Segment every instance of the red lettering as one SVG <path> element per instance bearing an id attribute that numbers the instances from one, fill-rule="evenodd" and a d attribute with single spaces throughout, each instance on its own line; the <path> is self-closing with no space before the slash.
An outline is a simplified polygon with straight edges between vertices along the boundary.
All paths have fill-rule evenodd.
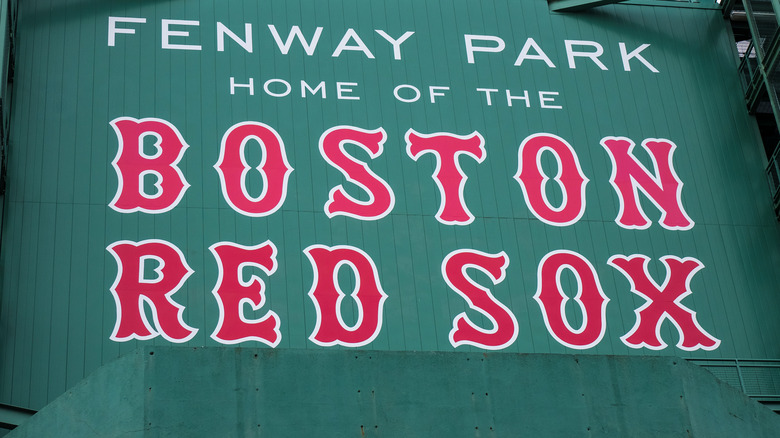
<path id="1" fill-rule="evenodd" d="M 317 314 L 317 323 L 309 339 L 317 345 L 326 346 L 340 345 L 350 347 L 363 346 L 373 341 L 380 332 L 382 324 L 383 304 L 387 297 L 381 287 L 378 276 L 378 271 L 372 259 L 360 249 L 346 245 L 330 247 L 319 245 L 313 245 L 306 248 L 304 252 L 311 262 L 314 273 L 313 283 L 309 295 L 314 303 Z M 338 283 L 338 271 L 344 265 L 352 269 L 356 279 L 356 284 L 351 296 L 357 304 L 358 316 L 356 323 L 351 327 L 347 326 L 342 317 L 341 310 L 341 302 L 346 295 L 341 289 Z"/>
<path id="2" fill-rule="evenodd" d="M 588 349 L 598 344 L 603 338 L 606 328 L 606 307 L 609 301 L 602 289 L 596 271 L 587 259 L 575 252 L 564 250 L 557 250 L 547 254 L 540 262 L 537 276 L 538 288 L 534 298 L 540 306 L 549 333 L 561 344 L 574 349 Z M 566 316 L 566 304 L 569 298 L 562 290 L 561 273 L 568 268 L 576 277 L 578 288 L 574 301 L 579 305 L 582 316 L 581 326 L 577 329 L 573 329 Z"/>
<path id="3" fill-rule="evenodd" d="M 179 203 L 189 185 L 177 165 L 183 156 L 188 146 L 177 129 L 167 121 L 155 118 L 136 119 L 129 117 L 119 117 L 110 122 L 118 138 L 118 152 L 112 163 L 118 178 L 118 189 L 109 206 L 118 212 L 127 213 L 140 211 L 146 213 L 161 213 L 169 211 Z M 152 135 L 156 140 L 154 145 L 156 151 L 152 156 L 143 152 L 143 138 Z M 146 193 L 143 180 L 147 176 L 154 176 L 156 193 Z"/>
<path id="4" fill-rule="evenodd" d="M 714 350 L 720 345 L 720 341 L 709 334 L 699 325 L 695 312 L 682 305 L 681 301 L 690 294 L 690 282 L 694 274 L 705 266 L 698 260 L 690 257 L 682 258 L 666 256 L 660 258 L 667 271 L 665 282 L 660 287 L 651 277 L 648 270 L 649 257 L 642 255 L 633 255 L 629 256 L 617 255 L 610 258 L 608 263 L 625 275 L 631 285 L 631 291 L 645 299 L 647 303 L 635 310 L 636 323 L 629 333 L 620 338 L 629 347 L 638 349 L 644 347 L 653 350 L 661 350 L 668 346 L 661 338 L 661 328 L 663 321 L 667 319 L 675 325 L 679 334 L 678 348 L 689 352 L 700 348 L 704 350 Z"/>
<path id="5" fill-rule="evenodd" d="M 223 136 L 219 159 L 215 167 L 220 177 L 223 194 L 228 204 L 239 213 L 253 217 L 262 217 L 272 214 L 281 207 L 286 197 L 289 176 L 293 169 L 288 163 L 283 143 L 277 132 L 267 125 L 257 122 L 243 122 L 232 126 Z M 250 139 L 258 142 L 263 154 L 262 162 L 257 168 L 261 175 L 263 183 L 263 188 L 260 196 L 254 197 L 249 194 L 246 185 L 246 175 L 253 168 L 246 163 L 244 151 Z"/>
<path id="6" fill-rule="evenodd" d="M 470 278 L 466 272 L 466 268 L 474 268 L 488 275 L 494 285 L 503 281 L 509 261 L 507 255 L 503 252 L 496 254 L 489 254 L 474 250 L 456 250 L 446 256 L 442 264 L 442 274 L 446 283 L 456 292 L 464 298 L 471 309 L 475 310 L 486 316 L 492 324 L 491 328 L 486 330 L 474 324 L 464 312 L 456 316 L 453 321 L 453 327 L 449 334 L 450 343 L 455 347 L 462 345 L 470 345 L 491 350 L 496 350 L 505 348 L 512 344 L 518 336 L 519 328 L 516 318 L 508 308 L 496 299 L 488 289 L 478 284 Z"/>
<path id="7" fill-rule="evenodd" d="M 110 289 L 116 303 L 117 317 L 116 323 L 110 339 L 115 341 L 146 340 L 160 335 L 168 341 L 177 343 L 189 341 L 198 331 L 183 323 L 182 315 L 185 307 L 173 301 L 172 295 L 178 291 L 193 272 L 187 264 L 181 251 L 175 246 L 163 240 L 150 239 L 139 242 L 117 241 L 106 248 L 116 260 L 118 269 L 117 276 Z M 153 259 L 158 265 L 154 270 L 157 278 L 145 278 L 146 263 Z M 144 303 L 150 307 L 154 322 L 154 327 L 149 322 L 144 311 Z"/>
<path id="8" fill-rule="evenodd" d="M 212 292 L 219 306 L 219 321 L 211 337 L 220 343 L 233 344 L 251 340 L 261 342 L 274 347 L 281 341 L 280 320 L 275 312 L 269 311 L 260 319 L 247 319 L 244 313 L 244 305 L 248 304 L 255 312 L 265 305 L 265 284 L 258 276 L 252 275 L 249 281 L 244 281 L 242 276 L 244 268 L 255 267 L 260 269 L 267 275 L 272 275 L 277 270 L 276 247 L 272 242 L 267 241 L 259 245 L 249 247 L 227 242 L 221 242 L 213 245 L 209 248 L 217 261 L 219 276 L 216 284 Z"/>
<path id="9" fill-rule="evenodd" d="M 473 222 L 474 217 L 467 208 L 464 197 L 464 190 L 467 177 L 460 167 L 459 158 L 461 154 L 469 155 L 479 163 L 483 162 L 486 156 L 483 137 L 476 131 L 469 136 L 459 136 L 447 133 L 421 134 L 411 129 L 406 133 L 407 153 L 413 160 L 417 161 L 419 157 L 427 153 L 435 154 L 437 161 L 437 166 L 432 176 L 441 194 L 441 202 L 440 207 L 435 217 L 439 222 L 449 225 L 467 225 Z"/>
<path id="10" fill-rule="evenodd" d="M 385 131 L 380 128 L 373 131 L 369 131 L 358 128 L 346 126 L 338 126 L 330 129 L 321 136 L 319 144 L 320 153 L 329 164 L 341 171 L 348 181 L 358 186 L 366 192 L 370 198 L 367 202 L 359 201 L 347 194 L 342 185 L 338 185 L 329 192 L 329 199 L 325 205 L 325 212 L 329 218 L 339 215 L 365 220 L 374 220 L 382 218 L 389 214 L 395 203 L 393 191 L 387 183 L 370 170 L 366 163 L 356 159 L 347 154 L 343 147 L 346 143 L 357 145 L 368 153 L 372 159 L 381 155 L 386 137 Z"/>
<path id="11" fill-rule="evenodd" d="M 645 139 L 642 144 L 652 160 L 654 169 L 654 175 L 633 155 L 634 142 L 624 137 L 605 137 L 601 142 L 611 158 L 613 168 L 610 181 L 619 197 L 620 209 L 615 222 L 622 227 L 629 229 L 647 229 L 651 223 L 639 203 L 638 191 L 645 194 L 661 212 L 660 225 L 669 230 L 687 230 L 693 227 L 694 223 L 684 210 L 681 197 L 683 184 L 674 170 L 672 158 L 676 145 L 669 140 L 659 139 Z"/>
<path id="12" fill-rule="evenodd" d="M 524 194 L 526 203 L 529 209 L 538 219 L 547 224 L 557 226 L 567 226 L 575 223 L 582 217 L 586 205 L 585 190 L 588 180 L 583 173 L 575 151 L 565 140 L 552 134 L 541 133 L 532 135 L 525 139 L 519 148 L 519 161 L 518 172 L 514 177 L 520 184 Z M 542 152 L 550 151 L 558 162 L 558 173 L 553 180 L 561 186 L 563 199 L 560 206 L 554 207 L 547 198 L 545 187 L 550 178 L 543 172 L 541 162 Z"/>

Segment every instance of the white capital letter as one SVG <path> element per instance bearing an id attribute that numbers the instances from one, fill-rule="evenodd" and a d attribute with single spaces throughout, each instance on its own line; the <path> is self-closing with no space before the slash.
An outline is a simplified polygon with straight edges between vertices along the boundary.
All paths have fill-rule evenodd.
<path id="1" fill-rule="evenodd" d="M 602 70 L 608 70 L 606 66 L 597 58 L 604 53 L 603 47 L 598 43 L 591 41 L 565 40 L 566 51 L 568 60 L 569 68 L 576 69 L 575 60 L 576 57 L 582 57 L 589 58 Z M 587 46 L 595 48 L 595 52 L 575 51 L 573 48 L 574 45 L 583 46 Z"/>
<path id="2" fill-rule="evenodd" d="M 487 35 L 465 35 L 466 51 L 468 63 L 473 64 L 474 62 L 474 52 L 488 52 L 495 53 L 503 51 L 505 44 L 501 38 Z M 496 45 L 492 47 L 480 46 L 473 46 L 473 40 L 488 41 L 494 42 Z"/>
<path id="3" fill-rule="evenodd" d="M 199 26 L 199 21 L 185 20 L 175 20 L 161 19 L 162 29 L 162 49 L 194 50 L 201 51 L 201 45 L 195 45 L 171 44 L 168 39 L 172 36 L 189 37 L 189 31 L 173 31 L 169 29 L 170 25 L 193 26 Z"/>
<path id="4" fill-rule="evenodd" d="M 633 58 L 635 58 L 647 67 L 650 71 L 654 73 L 660 72 L 651 64 L 640 54 L 642 51 L 650 46 L 650 44 L 643 44 L 633 51 L 628 54 L 625 43 L 620 42 L 619 45 L 624 68 L 625 71 L 631 71 L 629 61 Z"/>
<path id="5" fill-rule="evenodd" d="M 541 60 L 545 62 L 549 68 L 555 68 L 555 66 L 546 54 L 542 50 L 533 38 L 528 38 L 519 55 L 517 59 L 514 64 L 516 66 L 521 66 L 524 60 L 528 59 L 535 60 Z M 529 55 L 528 52 L 532 47 L 536 53 L 536 55 Z"/>
<path id="6" fill-rule="evenodd" d="M 355 29 L 349 28 L 345 33 L 343 37 L 334 51 L 331 57 L 336 57 L 340 56 L 341 52 L 346 50 L 349 51 L 358 51 L 362 52 L 370 59 L 374 59 L 374 55 L 370 51 L 354 30 Z M 354 40 L 357 45 L 347 45 L 350 40 Z"/>
<path id="7" fill-rule="evenodd" d="M 400 45 L 407 39 L 415 33 L 411 31 L 405 32 L 400 38 L 394 39 L 382 30 L 376 29 L 375 31 L 381 36 L 389 42 L 390 42 L 393 47 L 394 57 L 395 60 L 401 60 L 401 56 Z"/>
<path id="8" fill-rule="evenodd" d="M 111 47 L 115 46 L 115 38 L 116 34 L 135 34 L 135 29 L 123 28 L 117 28 L 116 25 L 117 22 L 131 23 L 147 23 L 145 18 L 116 17 L 108 17 L 108 46 Z"/>
<path id="9" fill-rule="evenodd" d="M 243 40 L 240 38 L 223 24 L 221 22 L 217 22 L 217 51 L 221 52 L 224 51 L 224 45 L 225 35 L 229 36 L 233 40 L 249 53 L 253 53 L 253 44 L 251 31 L 252 27 L 251 23 L 245 23 L 245 36 Z"/>

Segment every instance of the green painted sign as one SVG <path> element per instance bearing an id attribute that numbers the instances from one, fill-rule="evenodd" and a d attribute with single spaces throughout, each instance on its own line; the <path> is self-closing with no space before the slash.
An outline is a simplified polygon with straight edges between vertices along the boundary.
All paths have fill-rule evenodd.
<path id="1" fill-rule="evenodd" d="M 551 13 L 544 2 L 448 2 L 302 1 L 288 2 L 118 2 L 81 8 L 33 1 L 21 5 L 2 252 L 2 371 L 13 378 L 0 389 L 3 399 L 35 407 L 101 364 L 142 344 L 269 346 L 275 348 L 365 348 L 385 350 L 566 352 L 768 358 L 779 356 L 780 324 L 776 317 L 780 237 L 762 174 L 763 160 L 757 128 L 744 109 L 727 22 L 714 10 L 614 5 L 584 15 Z"/>

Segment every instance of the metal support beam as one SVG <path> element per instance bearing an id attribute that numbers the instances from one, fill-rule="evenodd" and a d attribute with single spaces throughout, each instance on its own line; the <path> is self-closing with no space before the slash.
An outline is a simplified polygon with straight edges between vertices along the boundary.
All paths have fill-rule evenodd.
<path id="1" fill-rule="evenodd" d="M 0 426 L 6 429 L 12 429 L 26 422 L 36 411 L 31 410 L 14 406 L 0 404 Z"/>
<path id="2" fill-rule="evenodd" d="M 735 0 L 721 0 L 720 3 L 724 17 L 729 17 L 733 10 L 735 2 Z"/>
<path id="3" fill-rule="evenodd" d="M 621 2 L 626 0 L 547 0 L 550 6 L 550 10 L 556 12 L 575 12 L 589 9 L 594 7 L 617 3 Z"/>

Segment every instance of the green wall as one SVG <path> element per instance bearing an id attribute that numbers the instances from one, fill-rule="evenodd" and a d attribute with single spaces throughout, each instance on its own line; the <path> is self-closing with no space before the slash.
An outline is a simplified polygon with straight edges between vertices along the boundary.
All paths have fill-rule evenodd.
<path id="1" fill-rule="evenodd" d="M 265 350 L 260 349 L 145 347 L 103 367 L 9 435 L 15 438 L 57 435 L 78 437 L 117 436 L 129 437 L 298 436 L 338 437 L 387 436 L 421 437 L 426 436 L 469 437 L 535 436 L 556 437 L 775 437 L 780 429 L 780 417 L 698 367 L 678 358 L 662 357 L 597 356 L 476 353 Z"/>
<path id="2" fill-rule="evenodd" d="M 118 315 L 110 289 L 118 267 L 105 247 L 120 240 L 164 239 L 180 248 L 194 273 L 173 297 L 184 306 L 185 323 L 200 330 L 185 346 L 219 346 L 210 336 L 218 321 L 218 307 L 211 292 L 217 280 L 217 267 L 208 246 L 223 240 L 251 246 L 271 239 L 279 249 L 277 271 L 265 280 L 267 302 L 257 317 L 272 309 L 281 318 L 279 349 L 322 349 L 308 340 L 316 324 L 315 307 L 307 295 L 314 274 L 302 250 L 310 245 L 354 245 L 373 257 L 387 298 L 381 333 L 367 348 L 375 350 L 453 352 L 448 336 L 454 317 L 464 311 L 478 324 L 490 324 L 442 281 L 441 262 L 452 250 L 469 248 L 510 257 L 505 280 L 489 289 L 518 318 L 519 334 L 507 353 L 573 353 L 550 335 L 534 297 L 538 262 L 552 250 L 578 251 L 593 264 L 609 302 L 606 312 L 607 330 L 602 341 L 584 353 L 602 355 L 678 355 L 688 357 L 780 358 L 779 294 L 780 236 L 763 173 L 765 162 L 756 125 L 745 109 L 735 66 L 736 56 L 728 26 L 717 10 L 616 5 L 578 14 L 552 14 L 543 1 L 230 1 L 139 1 L 35 0 L 19 4 L 14 100 L 0 260 L 0 402 L 39 409 L 103 364 L 143 346 L 169 346 L 163 338 L 120 343 L 109 340 Z M 108 207 L 119 184 L 111 163 L 117 151 L 117 138 L 108 122 L 120 117 L 161 117 L 176 126 L 190 146 L 179 165 L 191 186 L 176 207 L 164 214 L 120 213 Z M 646 230 L 626 230 L 615 224 L 619 201 L 609 182 L 612 163 L 599 141 L 606 136 L 626 136 L 638 143 L 647 138 L 665 138 L 677 143 L 673 165 L 684 185 L 681 199 L 695 226 L 688 231 L 671 231 L 658 226 L 659 211 L 646 201 L 642 204 L 653 224 Z M 665 274 L 660 256 L 695 257 L 706 266 L 693 277 L 684 304 L 694 310 L 702 327 L 722 342 L 714 351 L 677 350 L 678 332 L 668 320 L 660 327 L 666 350 L 631 349 L 620 340 L 635 324 L 634 310 L 645 303 L 607 260 L 615 254 L 643 254 L 651 257 L 650 272 L 660 284 Z M 240 215 L 224 201 L 215 169 L 222 136 L 230 126 L 251 119 L 273 127 L 284 141 L 293 171 L 284 205 L 276 213 L 259 219 Z M 516 180 L 518 147 L 527 136 L 542 132 L 553 133 L 572 144 L 587 178 L 587 208 L 578 223 L 565 227 L 546 226 L 530 212 Z M 354 195 L 361 191 L 325 162 L 316 146 L 321 134 L 337 124 L 387 131 L 384 153 L 373 160 L 356 148 L 348 150 L 388 182 L 397 196 L 394 211 L 379 221 L 360 221 L 342 216 L 329 219 L 322 210 L 331 189 L 341 183 Z M 404 135 L 410 128 L 420 132 L 480 133 L 485 138 L 486 160 L 460 159 L 468 179 L 463 196 L 476 218 L 469 226 L 448 226 L 435 221 L 440 195 L 431 178 L 436 163 L 429 154 L 414 162 L 406 153 Z M 558 110 L 507 104 L 497 98 L 489 107 L 477 88 L 558 92 Z M 161 49 L 161 19 L 200 20 L 185 42 L 202 45 L 200 52 Z M 267 28 L 271 23 L 285 36 L 297 24 L 308 38 L 317 26 L 324 27 L 316 53 L 307 57 L 296 41 L 288 55 L 281 54 Z M 262 84 L 273 77 L 292 83 L 326 81 L 328 97 L 271 97 L 262 91 Z M 584 59 L 568 69 L 564 40 L 593 40 L 604 46 L 606 72 Z M 438 101 L 399 102 L 391 93 L 397 84 L 451 87 Z M 476 53 L 474 65 L 466 62 L 464 34 L 496 35 L 507 43 L 503 53 Z M 218 20 L 242 36 L 244 22 L 253 25 L 254 51 L 249 54 L 228 38 L 224 52 L 217 52 L 215 27 Z M 513 65 L 526 39 L 533 37 L 557 67 L 529 60 L 519 67 Z M 354 51 L 331 56 L 348 28 L 354 28 L 376 59 Z M 137 33 L 117 35 L 115 47 L 107 44 L 108 16 L 146 18 L 146 24 L 122 24 Z M 634 59 L 631 72 L 623 69 L 619 49 L 621 41 L 631 50 L 650 43 L 642 53 L 660 72 L 655 74 Z M 392 48 L 374 29 L 396 36 L 416 32 L 402 47 L 402 60 L 394 60 Z M 338 100 L 336 82 L 356 82 L 360 100 Z M 243 84 L 254 77 L 255 96 L 241 89 L 230 95 L 229 77 Z M 575 326 L 583 322 L 579 306 L 570 299 L 565 312 Z M 574 297 L 576 282 L 564 275 L 563 288 Z M 346 299 L 345 320 L 355 322 L 354 305 Z M 348 292 L 354 279 L 344 274 L 341 287 Z M 487 288 L 491 281 L 481 273 L 472 276 Z M 247 160 L 256 165 L 262 158 L 251 150 Z M 550 188 L 551 201 L 560 202 L 560 193 Z M 554 176 L 554 159 L 542 164 Z M 260 190 L 260 178 L 250 179 L 252 189 Z M 482 351 L 466 345 L 457 351 Z"/>

